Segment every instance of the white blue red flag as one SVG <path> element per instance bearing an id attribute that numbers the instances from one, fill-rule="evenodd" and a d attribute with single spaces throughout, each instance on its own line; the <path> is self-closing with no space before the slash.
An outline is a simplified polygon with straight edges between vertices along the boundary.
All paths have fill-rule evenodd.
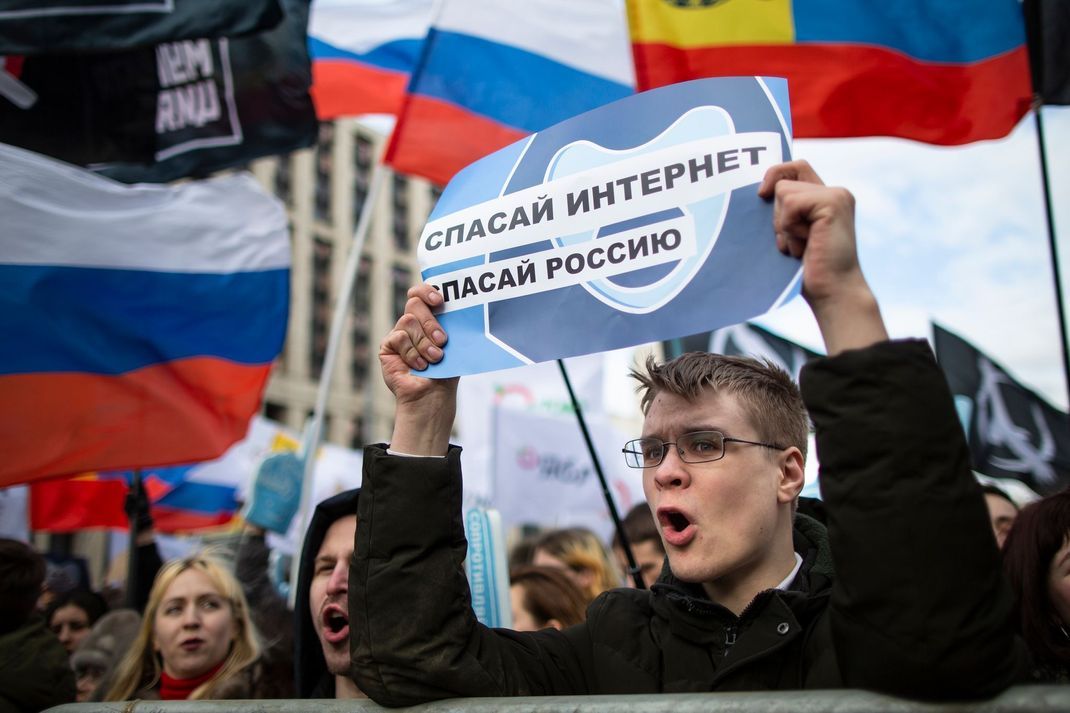
<path id="1" fill-rule="evenodd" d="M 418 58 L 431 18 L 432 0 L 318 0 L 312 5 L 308 29 L 313 81 L 311 92 L 320 120 L 374 113 L 397 114 L 401 107 L 406 85 Z"/>
<path id="2" fill-rule="evenodd" d="M 0 211 L 5 224 L 0 236 L 0 334 L 0 485 L 86 472 L 185 464 L 217 457 L 245 434 L 250 417 L 257 411 L 270 368 L 283 343 L 287 318 L 290 253 L 286 217 L 282 206 L 246 173 L 174 186 L 139 185 L 128 186 L 23 150 L 0 144 Z"/>
<path id="3" fill-rule="evenodd" d="M 627 27 L 622 4 L 613 0 L 541 0 L 529 2 L 502 2 L 495 0 L 443 0 L 432 23 L 385 158 L 395 170 L 424 177 L 442 185 L 466 165 L 529 134 L 634 92 L 634 73 Z"/>

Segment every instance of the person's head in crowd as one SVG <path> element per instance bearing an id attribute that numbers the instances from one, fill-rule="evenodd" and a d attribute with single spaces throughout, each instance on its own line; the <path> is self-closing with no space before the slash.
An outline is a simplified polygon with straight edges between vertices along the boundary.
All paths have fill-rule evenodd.
<path id="1" fill-rule="evenodd" d="M 257 660 L 260 650 L 258 636 L 249 614 L 249 608 L 239 582 L 224 563 L 210 556 L 200 554 L 169 562 L 159 570 L 151 590 L 137 637 L 118 669 L 115 683 L 108 692 L 107 700 L 116 701 L 139 697 L 145 689 L 157 689 L 162 699 L 210 699 L 223 696 L 218 692 Z"/>
<path id="2" fill-rule="evenodd" d="M 540 535 L 537 532 L 532 534 L 528 534 L 522 537 L 509 549 L 508 566 L 511 571 L 516 568 L 531 564 L 534 556 L 534 551 Z"/>
<path id="3" fill-rule="evenodd" d="M 295 685 L 301 698 L 347 698 L 364 696 L 349 677 L 350 666 L 348 586 L 349 568 L 353 553 L 357 523 L 356 516 L 359 488 L 329 498 L 318 505 L 309 526 L 302 549 L 295 602 Z"/>
<path id="4" fill-rule="evenodd" d="M 649 507 L 644 501 L 632 507 L 622 520 L 622 527 L 631 548 L 635 563 L 642 578 L 645 588 L 649 589 L 657 579 L 661 571 L 665 557 L 664 547 L 655 521 Z M 615 533 L 612 542 L 612 549 L 622 572 L 628 572 L 629 566 L 619 533 Z M 623 578 L 625 586 L 634 587 L 634 578 L 629 574 Z"/>
<path id="5" fill-rule="evenodd" d="M 632 370 L 638 382 L 644 419 L 643 437 L 628 443 L 623 450 L 627 464 L 643 470 L 644 493 L 659 527 L 673 574 L 684 582 L 702 583 L 709 597 L 731 609 L 744 607 L 754 595 L 749 582 L 767 582 L 797 558 L 792 546 L 795 505 L 803 486 L 809 419 L 798 387 L 787 373 L 769 362 L 693 351 L 661 364 L 649 357 L 643 370 Z"/>
<path id="6" fill-rule="evenodd" d="M 992 527 L 998 546 L 1002 549 L 1013 524 L 1018 515 L 1019 509 L 1017 505 L 1006 492 L 996 486 L 983 483 L 982 488 Z"/>
<path id="7" fill-rule="evenodd" d="M 0 635 L 20 628 L 33 613 L 45 579 L 46 567 L 44 558 L 27 544 L 13 539 L 0 538 Z"/>
<path id="8" fill-rule="evenodd" d="M 1015 618 L 1020 631 L 1036 662 L 1042 678 L 1061 674 L 1064 679 L 1070 672 L 1070 488 L 1034 502 L 1021 509 L 1003 547 L 1004 569 L 1016 600 Z"/>
<path id="9" fill-rule="evenodd" d="M 89 633 L 91 628 L 108 610 L 107 604 L 102 596 L 92 591 L 79 589 L 55 596 L 46 613 L 46 620 L 49 627 L 56 635 L 70 655 Z"/>
<path id="10" fill-rule="evenodd" d="M 54 634 L 48 630 L 44 617 L 36 610 L 46 573 L 45 559 L 29 545 L 14 539 L 0 538 L 0 711 L 38 711 L 75 701 L 75 681 L 67 653 Z"/>
<path id="11" fill-rule="evenodd" d="M 532 565 L 525 565 L 510 571 L 510 596 L 513 620 L 513 631 L 534 631 L 546 628 L 561 629 L 584 621 L 587 599 L 575 583 L 558 568 Z"/>
<path id="12" fill-rule="evenodd" d="M 46 559 L 46 573 L 43 585 L 37 604 L 38 611 L 47 612 L 56 598 L 67 593 L 80 589 L 88 589 L 88 582 L 86 577 L 75 561 L 53 562 Z"/>
<path id="13" fill-rule="evenodd" d="M 621 577 L 616 565 L 609 556 L 604 545 L 594 533 L 582 526 L 547 531 L 540 536 L 535 545 L 531 564 L 558 568 L 577 584 L 589 602 L 605 591 L 620 586 Z"/>
<path id="14" fill-rule="evenodd" d="M 140 625 L 140 616 L 133 609 L 119 609 L 103 615 L 93 626 L 91 630 L 71 656 L 70 662 L 75 673 L 77 692 L 77 703 L 102 699 L 117 665 L 136 638 Z"/>

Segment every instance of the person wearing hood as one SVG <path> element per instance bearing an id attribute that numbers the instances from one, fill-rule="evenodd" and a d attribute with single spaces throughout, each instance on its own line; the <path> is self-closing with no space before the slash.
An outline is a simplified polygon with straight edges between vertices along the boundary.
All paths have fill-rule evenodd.
<path id="1" fill-rule="evenodd" d="M 131 609 L 120 609 L 104 614 L 95 624 L 70 657 L 70 664 L 75 673 L 77 693 L 76 702 L 100 701 L 110 685 L 117 665 L 136 638 L 141 621 L 139 614 Z"/>
<path id="2" fill-rule="evenodd" d="M 315 509 L 302 547 L 295 602 L 295 687 L 300 698 L 366 698 L 350 677 L 348 584 L 350 563 L 354 549 L 357 504 L 360 492 L 359 488 L 340 493 L 320 503 Z"/>

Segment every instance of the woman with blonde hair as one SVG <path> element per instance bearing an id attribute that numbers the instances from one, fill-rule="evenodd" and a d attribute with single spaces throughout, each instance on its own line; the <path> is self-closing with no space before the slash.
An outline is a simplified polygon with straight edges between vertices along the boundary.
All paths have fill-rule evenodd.
<path id="1" fill-rule="evenodd" d="M 595 534 L 586 528 L 575 527 L 548 531 L 540 537 L 534 545 L 532 564 L 557 568 L 569 577 L 582 590 L 588 604 L 604 591 L 621 586 L 621 575 L 604 546 Z"/>
<path id="2" fill-rule="evenodd" d="M 272 697 L 264 688 L 259 663 L 260 645 L 241 586 L 228 567 L 219 560 L 201 554 L 169 562 L 159 570 L 150 592 L 138 634 L 130 650 L 119 665 L 115 680 L 105 700 L 154 699 L 170 700 L 256 698 Z"/>

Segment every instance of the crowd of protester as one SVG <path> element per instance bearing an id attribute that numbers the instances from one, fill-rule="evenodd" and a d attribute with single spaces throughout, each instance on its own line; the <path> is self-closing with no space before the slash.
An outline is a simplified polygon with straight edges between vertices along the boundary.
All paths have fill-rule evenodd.
<path id="1" fill-rule="evenodd" d="M 695 488 L 706 501 L 662 500 L 655 514 L 646 502 L 635 505 L 610 543 L 583 526 L 546 530 L 516 541 L 509 555 L 513 631 L 487 630 L 473 620 L 460 562 L 459 511 L 429 518 L 459 491 L 459 450 L 447 445 L 456 381 L 432 384 L 412 372 L 441 357 L 431 291 L 417 289 L 382 351 L 385 379 L 400 401 L 393 443 L 366 450 L 364 489 L 345 492 L 318 504 L 303 542 L 292 608 L 268 572 L 267 528 L 284 530 L 288 522 L 261 522 L 249 512 L 235 553 L 207 551 L 162 563 L 144 494 L 133 493 L 128 507 L 137 550 L 124 608 L 109 608 L 101 594 L 48 580 L 45 559 L 26 543 L 0 539 L 0 712 L 38 710 L 70 701 L 370 697 L 389 705 L 460 695 L 706 690 L 719 685 L 754 690 L 854 684 L 924 698 L 991 695 L 1014 683 L 1070 681 L 1070 489 L 1024 505 L 968 476 L 952 400 L 937 387 L 897 399 L 922 401 L 924 423 L 896 422 L 949 441 L 866 443 L 881 463 L 837 452 L 846 447 L 836 429 L 864 428 L 893 393 L 871 381 L 907 374 L 931 385 L 937 372 L 925 346 L 889 343 L 854 258 L 853 225 L 844 192 L 825 188 L 804 163 L 775 168 L 761 190 L 776 201 L 784 250 L 804 259 L 804 289 L 830 347 L 824 389 L 835 391 L 846 378 L 846 409 L 796 387 L 784 372 L 752 360 L 693 354 L 635 373 L 644 393 L 645 435 L 623 449 L 630 466 L 647 469 L 647 500 Z M 922 623 L 898 619 L 864 601 L 851 614 L 887 615 L 889 629 L 846 631 L 857 624 L 827 607 L 849 608 L 870 591 L 891 606 L 934 608 L 951 620 L 919 635 L 932 638 L 938 660 L 901 645 Z M 800 499 L 809 405 L 829 472 L 827 501 Z M 928 459 L 943 448 L 950 452 L 912 482 L 915 460 L 902 463 L 866 507 L 843 503 L 864 498 L 874 471 L 914 449 Z M 920 593 L 913 568 L 896 566 L 897 548 L 938 552 L 937 568 L 953 560 L 963 583 L 934 572 Z M 713 430 L 724 425 L 700 420 L 657 430 L 712 404 L 741 424 L 760 421 L 750 440 Z M 908 519 L 956 530 L 948 541 L 900 542 L 885 523 Z M 732 442 L 759 470 L 739 473 L 693 469 L 725 462 Z M 835 589 L 837 563 L 851 564 L 851 595 Z M 697 522 L 723 539 L 690 549 Z M 853 286 L 866 314 L 840 299 L 837 280 Z M 437 422 L 410 410 L 431 400 Z M 757 576 L 747 568 L 764 558 L 775 563 Z M 709 620 L 730 622 L 709 640 Z M 841 641 L 866 643 L 862 649 L 836 650 Z M 972 608 L 973 597 L 988 597 L 989 607 Z M 877 403 L 857 405 L 855 389 Z M 748 661 L 770 659 L 771 665 L 747 669 Z M 899 666 L 919 681 L 901 681 Z M 946 593 L 962 601 L 929 601 Z M 867 542 L 852 541 L 866 527 Z"/>

